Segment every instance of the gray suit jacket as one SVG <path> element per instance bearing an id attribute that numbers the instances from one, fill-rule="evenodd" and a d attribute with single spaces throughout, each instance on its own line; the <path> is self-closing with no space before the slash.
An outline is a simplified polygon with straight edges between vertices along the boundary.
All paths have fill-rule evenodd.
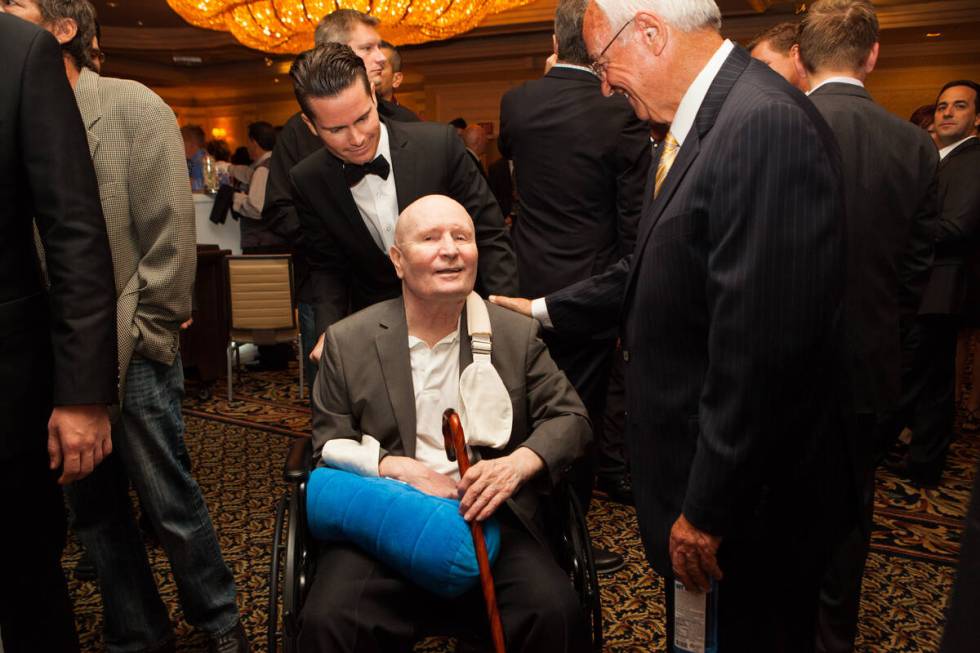
<path id="1" fill-rule="evenodd" d="M 117 301 L 117 329 L 121 395 L 132 353 L 166 364 L 172 364 L 179 347 L 179 325 L 190 316 L 196 259 L 194 210 L 180 134 L 173 111 L 156 94 L 137 82 L 102 77 L 85 68 L 73 90 L 87 131 L 89 149 L 95 167 L 113 261 Z"/>
<path id="2" fill-rule="evenodd" d="M 313 394 L 313 439 L 316 459 L 326 441 L 338 438 L 360 439 L 365 432 L 380 441 L 383 455 L 415 456 L 416 414 L 404 302 L 400 297 L 374 305 L 329 327 L 324 351 Z M 584 452 L 592 434 L 586 410 L 571 384 L 554 363 L 539 336 L 540 325 L 536 321 L 488 304 L 493 337 L 492 362 L 509 392 L 513 407 L 513 428 L 510 443 L 502 450 L 477 447 L 482 459 L 505 456 L 521 445 L 528 447 L 542 458 L 547 468 L 546 475 L 522 487 L 507 503 L 533 535 L 546 542 L 541 531 L 540 499 Z M 460 329 L 460 371 L 473 361 L 464 313 Z"/>

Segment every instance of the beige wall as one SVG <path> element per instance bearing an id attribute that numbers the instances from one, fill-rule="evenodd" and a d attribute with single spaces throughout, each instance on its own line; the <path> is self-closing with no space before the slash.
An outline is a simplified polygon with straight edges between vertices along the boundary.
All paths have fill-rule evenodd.
<path id="1" fill-rule="evenodd" d="M 416 84 L 398 95 L 400 102 L 428 120 L 446 122 L 460 115 L 470 123 L 489 122 L 494 123 L 494 137 L 499 131 L 499 104 L 502 94 L 525 79 L 537 77 L 537 59 L 532 68 L 512 72 L 509 78 L 476 82 L 465 79 L 455 81 L 444 76 L 437 82 Z M 874 72 L 868 81 L 868 88 L 878 102 L 906 120 L 917 107 L 933 102 L 938 90 L 945 82 L 960 78 L 980 79 L 980 62 L 949 65 L 901 66 L 887 65 Z M 212 106 L 188 106 L 179 99 L 170 100 L 181 124 L 196 123 L 204 127 L 208 139 L 213 138 L 212 128 L 226 129 L 226 138 L 233 148 L 245 144 L 247 124 L 262 119 L 276 125 L 282 125 L 298 108 L 289 88 L 283 88 L 281 99 L 252 103 L 221 104 Z M 167 99 L 169 89 L 157 89 Z"/>

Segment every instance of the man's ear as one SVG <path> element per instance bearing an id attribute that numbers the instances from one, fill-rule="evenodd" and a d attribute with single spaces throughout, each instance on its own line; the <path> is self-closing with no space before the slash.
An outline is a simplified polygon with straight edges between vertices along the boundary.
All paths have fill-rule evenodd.
<path id="1" fill-rule="evenodd" d="M 552 34 L 553 52 L 553 54 L 557 56 L 558 54 L 558 43 L 556 34 Z"/>
<path id="2" fill-rule="evenodd" d="M 800 53 L 800 49 L 798 44 L 794 44 L 791 48 L 789 53 L 798 76 L 800 89 L 801 91 L 806 92 L 809 90 L 808 72 L 802 60 Z"/>
<path id="3" fill-rule="evenodd" d="M 880 43 L 876 42 L 871 49 L 863 67 L 863 70 L 866 75 L 870 74 L 875 68 L 878 58 L 880 50 Z"/>
<path id="4" fill-rule="evenodd" d="M 404 77 L 403 73 L 399 72 L 393 73 L 392 81 L 392 85 L 393 89 L 399 88 L 403 81 Z"/>
<path id="5" fill-rule="evenodd" d="M 303 121 L 309 129 L 311 133 L 319 138 L 319 135 L 315 127 L 305 113 L 300 113 Z"/>
<path id="6" fill-rule="evenodd" d="M 69 42 L 74 38 L 78 31 L 77 24 L 74 19 L 68 18 L 59 18 L 51 26 L 50 32 L 54 35 L 60 44 L 65 44 Z"/>
<path id="7" fill-rule="evenodd" d="M 666 46 L 668 41 L 668 31 L 666 23 L 657 15 L 649 12 L 638 12 L 634 18 L 633 29 L 634 35 L 639 37 L 644 44 L 649 48 L 654 55 L 658 56 L 662 53 Z"/>
<path id="8" fill-rule="evenodd" d="M 397 245 L 392 245 L 389 250 L 389 257 L 395 269 L 396 274 L 399 279 L 404 279 L 402 262 L 403 264 L 402 254 Z"/>

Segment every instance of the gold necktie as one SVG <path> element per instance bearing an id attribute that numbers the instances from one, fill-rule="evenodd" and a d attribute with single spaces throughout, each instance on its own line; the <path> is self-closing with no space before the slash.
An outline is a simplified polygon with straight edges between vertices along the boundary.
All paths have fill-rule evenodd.
<path id="1" fill-rule="evenodd" d="M 660 157 L 655 178 L 655 182 L 654 199 L 658 196 L 660 191 L 669 171 L 675 160 L 680 146 L 672 134 L 668 133 L 662 145 L 663 151 Z"/>

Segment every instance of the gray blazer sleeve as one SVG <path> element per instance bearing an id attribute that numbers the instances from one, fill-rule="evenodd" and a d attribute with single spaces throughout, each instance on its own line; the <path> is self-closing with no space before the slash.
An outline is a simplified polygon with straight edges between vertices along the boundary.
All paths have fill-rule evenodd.
<path id="1" fill-rule="evenodd" d="M 583 456 L 592 436 L 591 426 L 584 405 L 566 376 L 555 364 L 539 334 L 541 325 L 535 320 L 530 320 L 527 336 L 526 371 L 526 399 L 530 433 L 525 441 L 520 445 L 529 448 L 541 457 L 547 467 L 546 474 L 552 485 L 556 484 L 568 470 L 574 461 Z"/>

